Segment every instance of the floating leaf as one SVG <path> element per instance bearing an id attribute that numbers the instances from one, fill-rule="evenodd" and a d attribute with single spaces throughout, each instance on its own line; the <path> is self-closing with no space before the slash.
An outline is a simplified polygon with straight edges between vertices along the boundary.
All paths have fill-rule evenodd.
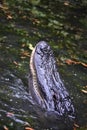
<path id="1" fill-rule="evenodd" d="M 12 62 L 17 66 L 20 65 L 15 61 Z"/>
<path id="2" fill-rule="evenodd" d="M 7 19 L 12 19 L 12 16 L 11 15 L 7 15 Z"/>
<path id="3" fill-rule="evenodd" d="M 7 127 L 7 126 L 2 127 L 5 129 L 3 130 L 9 130 Z"/>
<path id="4" fill-rule="evenodd" d="M 69 4 L 69 2 L 67 1 L 63 3 L 65 4 L 63 5 L 68 6 Z"/>
<path id="5" fill-rule="evenodd" d="M 73 130 L 77 130 L 78 127 L 79 129 L 79 125 L 75 123 L 74 122 L 74 126 Z"/>
<path id="6" fill-rule="evenodd" d="M 35 130 L 33 128 L 29 127 L 25 127 L 25 130 Z"/>
<path id="7" fill-rule="evenodd" d="M 31 45 L 33 44 L 29 44 L 29 49 L 32 50 L 35 48 Z"/>
<path id="8" fill-rule="evenodd" d="M 22 51 L 21 54 L 22 57 L 29 57 L 29 52 L 27 51 Z"/>
<path id="9" fill-rule="evenodd" d="M 83 90 L 83 88 L 81 91 L 86 94 L 87 94 L 87 90 Z"/>
<path id="10" fill-rule="evenodd" d="M 84 66 L 85 67 L 87 67 L 87 64 L 82 62 L 76 61 L 70 59 L 66 59 L 68 60 L 65 60 L 65 63 L 69 65 L 74 64 L 80 64 Z"/>

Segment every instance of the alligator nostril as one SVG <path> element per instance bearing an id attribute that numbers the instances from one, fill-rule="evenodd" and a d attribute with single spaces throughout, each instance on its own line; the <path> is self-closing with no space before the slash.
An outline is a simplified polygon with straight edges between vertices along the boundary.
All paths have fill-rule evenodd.
<path id="1" fill-rule="evenodd" d="M 56 98 L 56 95 L 53 95 L 53 99 L 55 102 Z"/>
<path id="2" fill-rule="evenodd" d="M 70 110 L 69 109 L 68 114 L 70 114 L 74 111 Z"/>

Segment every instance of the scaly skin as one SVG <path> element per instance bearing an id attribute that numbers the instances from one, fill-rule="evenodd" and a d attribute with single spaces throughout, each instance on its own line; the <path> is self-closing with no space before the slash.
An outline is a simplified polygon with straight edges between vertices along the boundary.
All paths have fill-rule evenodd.
<path id="1" fill-rule="evenodd" d="M 30 64 L 31 78 L 32 80 L 30 86 L 30 91 L 31 95 L 36 103 L 41 106 L 41 107 L 46 109 L 48 111 L 52 111 L 57 112 L 58 115 L 61 116 L 67 117 L 71 119 L 73 119 L 75 118 L 74 113 L 75 115 L 75 111 L 69 95 L 69 94 L 66 89 L 61 79 L 60 78 L 59 74 L 57 70 L 56 62 L 54 57 L 53 52 L 50 47 L 46 42 L 42 41 L 38 43 L 34 49 L 31 55 Z"/>

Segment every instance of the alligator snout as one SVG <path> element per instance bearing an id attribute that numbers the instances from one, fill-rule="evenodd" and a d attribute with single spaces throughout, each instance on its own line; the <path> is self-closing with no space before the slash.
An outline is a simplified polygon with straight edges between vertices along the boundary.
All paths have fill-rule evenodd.
<path id="1" fill-rule="evenodd" d="M 49 45 L 48 46 L 46 42 L 42 41 L 40 42 L 36 45 L 36 52 L 41 55 L 47 55 L 48 54 L 49 56 L 51 49 Z"/>
<path id="2" fill-rule="evenodd" d="M 31 55 L 30 64 L 31 77 L 30 92 L 34 100 L 40 107 L 44 106 L 44 108 L 48 111 L 52 111 L 57 112 L 59 116 L 63 116 L 66 117 L 66 116 L 70 118 L 76 118 L 73 115 L 75 114 L 75 110 L 72 102 L 68 92 L 64 85 L 64 84 L 61 79 L 58 71 L 57 68 L 56 62 L 54 57 L 53 52 L 51 48 L 45 41 L 40 41 L 36 46 Z"/>

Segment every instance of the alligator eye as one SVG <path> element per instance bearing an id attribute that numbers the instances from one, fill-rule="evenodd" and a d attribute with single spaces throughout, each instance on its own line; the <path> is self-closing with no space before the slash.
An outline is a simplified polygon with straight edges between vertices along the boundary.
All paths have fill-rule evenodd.
<path id="1" fill-rule="evenodd" d="M 53 95 L 53 100 L 56 101 L 56 95 Z"/>
<path id="2" fill-rule="evenodd" d="M 47 52 L 47 47 L 46 47 L 42 50 L 45 52 Z"/>
<path id="3" fill-rule="evenodd" d="M 74 112 L 71 110 L 68 111 L 69 115 L 70 114 Z"/>
<path id="4" fill-rule="evenodd" d="M 40 48 L 41 52 L 46 53 L 47 53 L 47 47 L 43 47 L 45 48 Z"/>

